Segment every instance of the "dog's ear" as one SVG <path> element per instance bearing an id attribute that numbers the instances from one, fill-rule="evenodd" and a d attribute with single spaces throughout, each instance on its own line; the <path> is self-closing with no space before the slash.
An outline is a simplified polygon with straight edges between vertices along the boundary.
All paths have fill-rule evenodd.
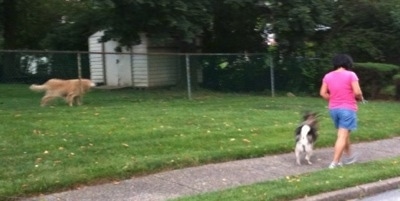
<path id="1" fill-rule="evenodd" d="M 302 119 L 303 121 L 307 120 L 310 112 L 308 111 L 303 111 L 302 114 L 303 112 Z"/>
<path id="2" fill-rule="evenodd" d="M 302 119 L 303 117 L 303 121 L 307 120 L 310 114 L 308 111 L 305 111 L 303 114 Z"/>
<path id="3" fill-rule="evenodd" d="M 312 117 L 316 119 L 319 115 L 319 113 L 317 112 L 309 112 L 308 115 L 310 117 Z"/>
<path id="4" fill-rule="evenodd" d="M 307 110 L 305 111 L 303 111 L 303 115 L 302 118 L 303 116 L 303 121 L 304 121 L 308 120 L 312 118 L 316 118 L 318 114 L 318 113 Z"/>
<path id="5" fill-rule="evenodd" d="M 318 121 L 319 113 L 315 112 L 311 112 L 309 111 L 305 113 L 303 117 L 303 122 L 304 120 L 305 124 L 307 124 L 313 127 L 317 127 Z"/>

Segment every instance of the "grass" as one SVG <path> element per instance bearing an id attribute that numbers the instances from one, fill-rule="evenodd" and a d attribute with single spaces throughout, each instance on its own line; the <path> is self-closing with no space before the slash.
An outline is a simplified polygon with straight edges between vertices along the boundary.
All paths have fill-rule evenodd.
<path id="1" fill-rule="evenodd" d="M 335 133 L 327 113 L 326 102 L 319 98 L 301 97 L 270 97 L 258 94 L 226 94 L 203 91 L 198 91 L 193 94 L 193 100 L 187 100 L 185 92 L 162 90 L 93 90 L 84 97 L 84 105 L 79 107 L 68 107 L 63 101 L 55 101 L 51 107 L 40 107 L 39 102 L 42 94 L 29 91 L 27 85 L 4 85 L 0 86 L 0 128 L 2 132 L 0 136 L 0 199 L 8 199 L 41 193 L 55 192 L 72 188 L 77 186 L 128 178 L 134 175 L 144 175 L 167 170 L 216 162 L 263 156 L 269 154 L 292 152 L 293 145 L 293 130 L 299 122 L 301 111 L 310 109 L 321 113 L 320 123 L 321 135 L 316 147 L 331 147 L 335 138 Z M 360 105 L 358 131 L 353 134 L 353 142 L 371 141 L 400 135 L 399 114 L 400 105 L 395 102 L 370 101 L 367 105 Z"/>

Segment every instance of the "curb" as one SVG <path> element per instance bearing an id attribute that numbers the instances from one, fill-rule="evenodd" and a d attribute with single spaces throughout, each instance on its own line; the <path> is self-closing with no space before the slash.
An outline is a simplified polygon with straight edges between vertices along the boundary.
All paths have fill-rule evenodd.
<path id="1" fill-rule="evenodd" d="M 398 178 L 393 178 L 372 183 L 365 184 L 354 187 L 344 189 L 321 194 L 309 197 L 307 197 L 295 200 L 293 201 L 338 201 L 359 199 L 362 198 L 378 194 L 383 192 L 400 188 L 400 177 L 396 177 Z"/>

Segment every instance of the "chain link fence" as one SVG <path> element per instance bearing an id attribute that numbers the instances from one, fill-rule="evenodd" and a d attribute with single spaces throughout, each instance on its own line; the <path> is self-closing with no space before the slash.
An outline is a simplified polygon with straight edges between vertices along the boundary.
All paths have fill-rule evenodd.
<path id="1" fill-rule="evenodd" d="M 82 54 L 78 52 L 61 52 L 39 51 L 4 51 L 0 51 L 0 57 L 1 81 L 4 82 L 32 83 L 43 82 L 51 78 L 69 79 L 78 78 L 80 74 L 83 78 L 89 78 L 90 76 L 89 59 L 87 54 Z M 78 66 L 82 66 L 79 70 Z"/>
<path id="2" fill-rule="evenodd" d="M 271 55 L 265 53 L 249 54 L 208 54 L 194 53 L 190 54 L 170 53 L 153 53 L 149 54 L 123 53 L 56 51 L 8 51 L 2 50 L 0 56 L 1 82 L 13 82 L 29 84 L 34 83 L 41 83 L 51 78 L 69 79 L 78 78 L 88 78 L 93 80 L 98 86 L 108 88 L 130 87 L 137 88 L 150 88 L 170 87 L 186 89 L 190 99 L 193 90 L 203 88 L 220 91 L 243 92 L 263 92 L 273 96 L 277 93 L 285 93 L 290 92 L 295 94 L 316 95 L 323 75 L 330 67 L 329 61 L 318 59 L 298 58 L 281 59 L 277 58 L 273 59 Z"/>

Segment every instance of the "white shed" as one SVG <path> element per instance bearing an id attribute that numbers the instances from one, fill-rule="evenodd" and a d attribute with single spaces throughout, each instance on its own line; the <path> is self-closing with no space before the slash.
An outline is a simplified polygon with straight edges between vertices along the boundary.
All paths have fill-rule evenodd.
<path id="1" fill-rule="evenodd" d="M 141 34 L 141 44 L 133 46 L 129 49 L 123 47 L 121 52 L 116 52 L 115 49 L 119 44 L 115 41 L 109 41 L 104 43 L 98 42 L 105 32 L 101 31 L 94 34 L 89 37 L 89 55 L 91 79 L 98 84 L 103 84 L 107 86 L 114 86 L 123 87 L 127 86 L 132 87 L 141 87 L 145 88 L 150 87 L 156 87 L 176 85 L 179 77 L 179 73 L 180 59 L 178 55 L 166 54 L 165 53 L 177 53 L 177 49 L 173 47 L 169 47 L 165 45 L 160 45 L 148 39 L 145 34 Z M 155 54 L 157 53 L 163 53 L 165 54 Z"/>

